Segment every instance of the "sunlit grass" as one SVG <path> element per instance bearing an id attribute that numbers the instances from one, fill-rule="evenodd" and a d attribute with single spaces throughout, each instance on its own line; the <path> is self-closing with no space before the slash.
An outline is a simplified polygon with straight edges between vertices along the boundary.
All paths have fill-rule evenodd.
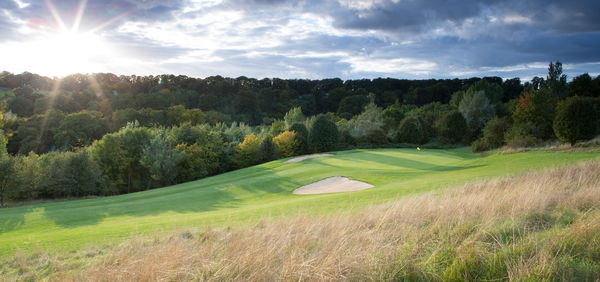
<path id="1" fill-rule="evenodd" d="M 192 182 L 150 191 L 119 196 L 82 200 L 31 205 L 0 210 L 0 253 L 4 256 L 12 254 L 17 250 L 44 250 L 67 251 L 89 246 L 106 244 L 122 240 L 133 235 L 155 235 L 182 228 L 201 229 L 207 226 L 233 226 L 248 225 L 264 219 L 284 216 L 329 214 L 344 210 L 358 209 L 368 205 L 392 201 L 407 195 L 435 190 L 442 187 L 490 177 L 502 176 L 550 166 L 563 165 L 600 156 L 599 152 L 528 152 L 516 154 L 493 155 L 485 157 L 470 153 L 466 149 L 446 150 L 383 149 L 379 150 L 361 150 L 338 152 L 335 157 L 311 159 L 298 163 L 285 163 L 277 161 Z M 292 195 L 294 188 L 332 176 L 346 176 L 375 185 L 373 189 L 356 192 L 315 195 Z"/>

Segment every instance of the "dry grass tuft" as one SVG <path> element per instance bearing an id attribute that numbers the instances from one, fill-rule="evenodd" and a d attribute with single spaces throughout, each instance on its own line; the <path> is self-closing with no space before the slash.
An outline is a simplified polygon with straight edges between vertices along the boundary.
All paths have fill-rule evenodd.
<path id="1" fill-rule="evenodd" d="M 199 234 L 175 235 L 163 242 L 147 242 L 135 240 L 119 247 L 115 252 L 91 265 L 84 271 L 73 276 L 73 280 L 106 281 L 250 280 L 257 281 L 290 280 L 381 280 L 404 279 L 413 280 L 538 279 L 598 279 L 600 251 L 600 161 L 595 161 L 569 167 L 547 170 L 504 179 L 480 182 L 449 190 L 440 195 L 430 194 L 408 198 L 391 203 L 366 209 L 358 214 L 346 214 L 316 218 L 304 217 L 258 225 L 254 228 L 234 230 L 207 230 Z"/>

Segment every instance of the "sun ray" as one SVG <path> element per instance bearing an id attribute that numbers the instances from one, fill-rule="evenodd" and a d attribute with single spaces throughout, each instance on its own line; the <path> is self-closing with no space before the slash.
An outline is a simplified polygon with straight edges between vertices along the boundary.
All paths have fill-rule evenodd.
<path id="1" fill-rule="evenodd" d="M 127 11 L 104 22 L 91 29 L 89 32 L 94 33 L 101 30 L 106 27 L 119 20 L 123 18 L 129 14 L 130 12 L 131 11 Z"/>
<path id="2" fill-rule="evenodd" d="M 60 29 L 61 31 L 65 31 L 68 30 L 62 18 L 55 7 L 52 1 L 53 0 L 44 0 L 48 9 L 49 10 Z"/>
<path id="3" fill-rule="evenodd" d="M 78 32 L 87 4 L 87 0 L 81 0 L 74 20 L 72 28 L 72 32 Z"/>
<path id="4" fill-rule="evenodd" d="M 106 104 L 104 105 L 108 105 L 108 109 L 107 107 L 108 112 L 112 112 L 112 108 L 110 107 L 110 103 L 108 103 L 108 98 L 104 91 L 102 89 L 96 77 L 97 74 L 91 74 L 88 76 L 89 78 L 92 89 L 99 98 L 100 96 L 100 100 Z M 103 112 L 101 106 L 98 110 L 102 113 L 107 114 Z"/>
<path id="5" fill-rule="evenodd" d="M 38 135 L 35 142 L 36 146 L 39 146 L 46 130 L 47 125 L 50 111 L 53 109 L 55 100 L 59 90 L 62 82 L 62 78 L 55 78 L 55 82 L 49 96 L 48 104 L 46 106 L 46 110 L 44 114 L 40 130 L 39 129 Z"/>

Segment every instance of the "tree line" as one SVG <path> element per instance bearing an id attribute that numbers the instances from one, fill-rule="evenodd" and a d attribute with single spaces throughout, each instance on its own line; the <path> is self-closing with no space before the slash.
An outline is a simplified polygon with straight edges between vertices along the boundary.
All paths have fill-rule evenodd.
<path id="1" fill-rule="evenodd" d="M 0 118 L 0 203 L 44 199 L 123 194 L 189 181 L 281 158 L 309 153 L 356 148 L 391 147 L 422 145 L 438 147 L 470 144 L 475 152 L 504 146 L 525 147 L 556 139 L 571 144 L 593 138 L 600 133 L 600 78 L 582 74 L 568 83 L 560 62 L 550 63 L 547 78 L 537 77 L 523 84 L 517 79 L 483 78 L 417 81 L 386 79 L 342 81 L 338 79 L 312 80 L 249 79 L 244 77 L 234 79 L 218 77 L 198 79 L 181 76 L 129 77 L 106 74 L 68 76 L 60 81 L 27 73 L 16 75 L 4 72 L 0 76 Z"/>

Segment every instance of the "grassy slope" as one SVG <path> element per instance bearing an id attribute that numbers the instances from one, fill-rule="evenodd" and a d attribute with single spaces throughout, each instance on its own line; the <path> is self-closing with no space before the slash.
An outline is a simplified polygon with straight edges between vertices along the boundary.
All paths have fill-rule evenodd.
<path id="1" fill-rule="evenodd" d="M 232 225 L 244 222 L 253 222 L 265 217 L 304 213 L 325 213 L 393 200 L 404 195 L 432 190 L 449 185 L 483 178 L 506 175 L 549 166 L 570 163 L 600 156 L 599 152 L 531 152 L 483 157 L 461 150 L 427 150 L 419 152 L 408 149 L 387 149 L 383 150 L 361 150 L 341 152 L 335 157 L 312 159 L 297 163 L 287 164 L 277 161 L 200 180 L 161 189 L 121 196 L 33 205 L 0 210 L 0 256 L 13 253 L 17 249 L 53 249 L 70 250 L 90 244 L 107 243 L 116 239 L 122 239 L 134 234 L 154 234 L 180 228 L 191 228 L 208 224 L 215 225 Z M 376 188 L 359 192 L 317 195 L 294 195 L 290 193 L 296 187 L 338 174 L 374 184 Z"/>

